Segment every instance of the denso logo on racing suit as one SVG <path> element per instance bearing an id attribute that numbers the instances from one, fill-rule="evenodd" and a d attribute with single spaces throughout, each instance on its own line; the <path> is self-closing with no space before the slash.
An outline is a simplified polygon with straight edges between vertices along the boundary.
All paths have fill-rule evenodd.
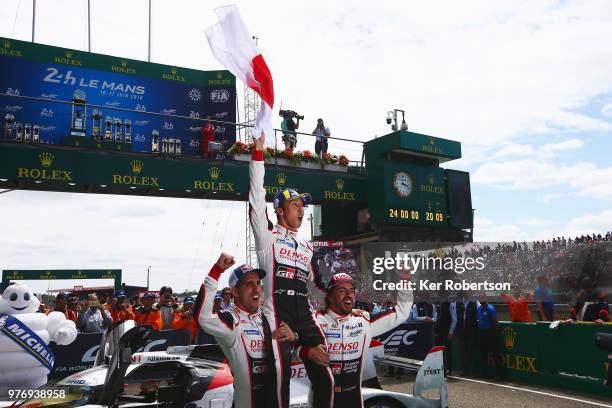
<path id="1" fill-rule="evenodd" d="M 347 344 L 339 343 L 333 343 L 328 345 L 328 351 L 336 351 L 353 350 L 357 350 L 358 348 L 359 342 L 354 342 L 350 343 L 345 343 Z"/>

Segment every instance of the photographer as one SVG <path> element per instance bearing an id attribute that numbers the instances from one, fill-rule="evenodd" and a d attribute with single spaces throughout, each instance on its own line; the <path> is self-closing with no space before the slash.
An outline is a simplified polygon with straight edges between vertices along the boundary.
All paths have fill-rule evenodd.
<path id="1" fill-rule="evenodd" d="M 285 110 L 279 110 L 279 115 L 284 118 L 281 124 L 281 128 L 283 132 L 282 140 L 285 144 L 285 148 L 292 150 L 297 146 L 297 135 L 295 131 L 299 128 L 299 121 L 305 117 L 298 115 L 295 111 Z M 293 120 L 297 118 L 297 122 Z"/>
<path id="2" fill-rule="evenodd" d="M 115 291 L 115 296 L 111 302 L 111 306 L 109 310 L 115 324 L 116 322 L 127 320 L 134 320 L 134 314 L 132 311 L 131 307 L 127 304 L 126 299 L 125 292 L 121 290 Z"/>
<path id="3" fill-rule="evenodd" d="M 317 121 L 317 126 L 312 134 L 316 136 L 315 149 L 315 153 L 321 157 L 327 153 L 328 145 L 328 139 L 330 135 L 330 129 L 327 127 L 325 127 L 323 119 L 319 118 Z"/>

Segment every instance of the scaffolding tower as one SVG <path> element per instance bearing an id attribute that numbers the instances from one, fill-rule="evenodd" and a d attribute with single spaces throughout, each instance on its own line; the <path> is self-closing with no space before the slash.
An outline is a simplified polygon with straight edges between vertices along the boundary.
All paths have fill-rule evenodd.
<path id="1" fill-rule="evenodd" d="M 252 137 L 250 133 L 251 128 L 248 125 L 252 126 L 255 122 L 256 117 L 259 111 L 260 103 L 259 95 L 251 88 L 244 84 L 243 102 L 244 106 L 244 111 L 243 122 L 246 126 L 242 126 L 239 133 L 242 140 L 247 144 L 252 141 Z M 246 263 L 253 266 L 256 266 L 257 258 L 254 238 L 251 227 L 249 213 L 249 203 L 247 199 L 245 203 L 246 247 Z M 258 39 L 256 36 L 251 37 L 257 46 Z"/>

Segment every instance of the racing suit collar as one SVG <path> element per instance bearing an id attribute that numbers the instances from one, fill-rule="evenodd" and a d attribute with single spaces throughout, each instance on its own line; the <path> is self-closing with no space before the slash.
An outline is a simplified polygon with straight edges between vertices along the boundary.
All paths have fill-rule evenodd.
<path id="1" fill-rule="evenodd" d="M 240 307 L 234 303 L 233 302 L 231 307 L 232 307 L 238 314 L 245 315 L 250 319 L 260 314 L 261 309 L 258 309 L 256 312 L 252 313 L 251 313 Z"/>
<path id="2" fill-rule="evenodd" d="M 326 309 L 325 314 L 329 316 L 330 318 L 338 321 L 342 320 L 346 320 L 347 318 L 351 316 L 351 314 L 342 315 L 338 314 L 331 309 L 327 308 L 329 309 Z"/>
<path id="3" fill-rule="evenodd" d="M 279 224 L 276 224 L 276 229 L 278 233 L 282 235 L 295 237 L 296 236 L 298 231 L 293 229 L 287 228 L 284 227 Z"/>

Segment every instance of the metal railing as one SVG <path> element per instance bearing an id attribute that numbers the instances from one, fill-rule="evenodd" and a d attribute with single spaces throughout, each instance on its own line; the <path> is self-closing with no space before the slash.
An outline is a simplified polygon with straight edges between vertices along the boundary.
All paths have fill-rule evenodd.
<path id="1" fill-rule="evenodd" d="M 223 154 L 232 146 L 226 146 L 228 141 L 225 136 L 228 128 L 234 128 L 236 140 L 242 142 L 240 134 L 250 132 L 241 132 L 241 130 L 252 128 L 252 123 L 236 123 L 206 116 L 202 117 L 187 116 L 168 113 L 157 112 L 106 105 L 100 105 L 88 103 L 81 103 L 51 98 L 19 95 L 0 92 L 0 96 L 33 102 L 42 102 L 59 105 L 63 108 L 73 105 L 90 110 L 96 109 L 100 111 L 119 113 L 124 112 L 138 115 L 144 117 L 158 117 L 170 120 L 192 121 L 198 126 L 187 129 L 188 131 L 197 132 L 198 136 L 189 140 L 193 142 L 198 146 L 188 145 L 192 147 L 198 147 L 201 140 L 200 133 L 202 124 L 208 122 L 214 124 L 216 128 L 215 139 L 223 144 Z M 330 136 L 327 139 L 329 153 L 336 156 L 344 155 L 348 160 L 350 167 L 354 168 L 356 173 L 364 174 L 365 170 L 363 141 Z M 295 151 L 308 150 L 314 154 L 316 138 L 314 134 L 296 131 L 289 132 L 299 138 Z M 281 152 L 285 149 L 282 140 L 283 133 L 288 131 L 274 128 L 274 152 Z M 64 116 L 67 124 L 72 120 L 70 108 L 59 114 Z M 304 140 L 308 140 L 312 147 L 307 149 L 298 149 L 304 144 Z M 278 165 L 279 154 L 275 154 L 270 162 Z M 174 137 L 180 138 L 183 131 L 172 130 Z M 186 157 L 201 157 L 201 154 L 180 154 Z M 86 128 L 90 127 L 91 115 L 83 119 L 87 123 Z M 147 135 L 141 135 L 139 142 L 147 142 Z M 4 109 L 6 113 L 10 113 L 12 108 L 7 105 Z M 158 154 L 149 150 L 145 150 L 140 153 Z M 87 129 L 87 138 L 91 138 L 91 130 Z M 3 134 L 0 139 L 4 139 L 4 132 L 5 122 L 3 122 Z M 221 140 L 218 140 L 218 133 L 222 134 Z M 13 108 L 19 111 L 23 107 Z M 226 160 L 225 153 L 221 159 Z M 245 140 L 247 144 L 253 140 Z M 102 117 L 109 115 L 105 112 Z M 267 145 L 271 144 L 268 138 Z M 50 115 L 56 115 L 52 111 Z M 101 128 L 99 133 L 103 133 Z M 45 142 L 41 137 L 41 142 Z"/>

